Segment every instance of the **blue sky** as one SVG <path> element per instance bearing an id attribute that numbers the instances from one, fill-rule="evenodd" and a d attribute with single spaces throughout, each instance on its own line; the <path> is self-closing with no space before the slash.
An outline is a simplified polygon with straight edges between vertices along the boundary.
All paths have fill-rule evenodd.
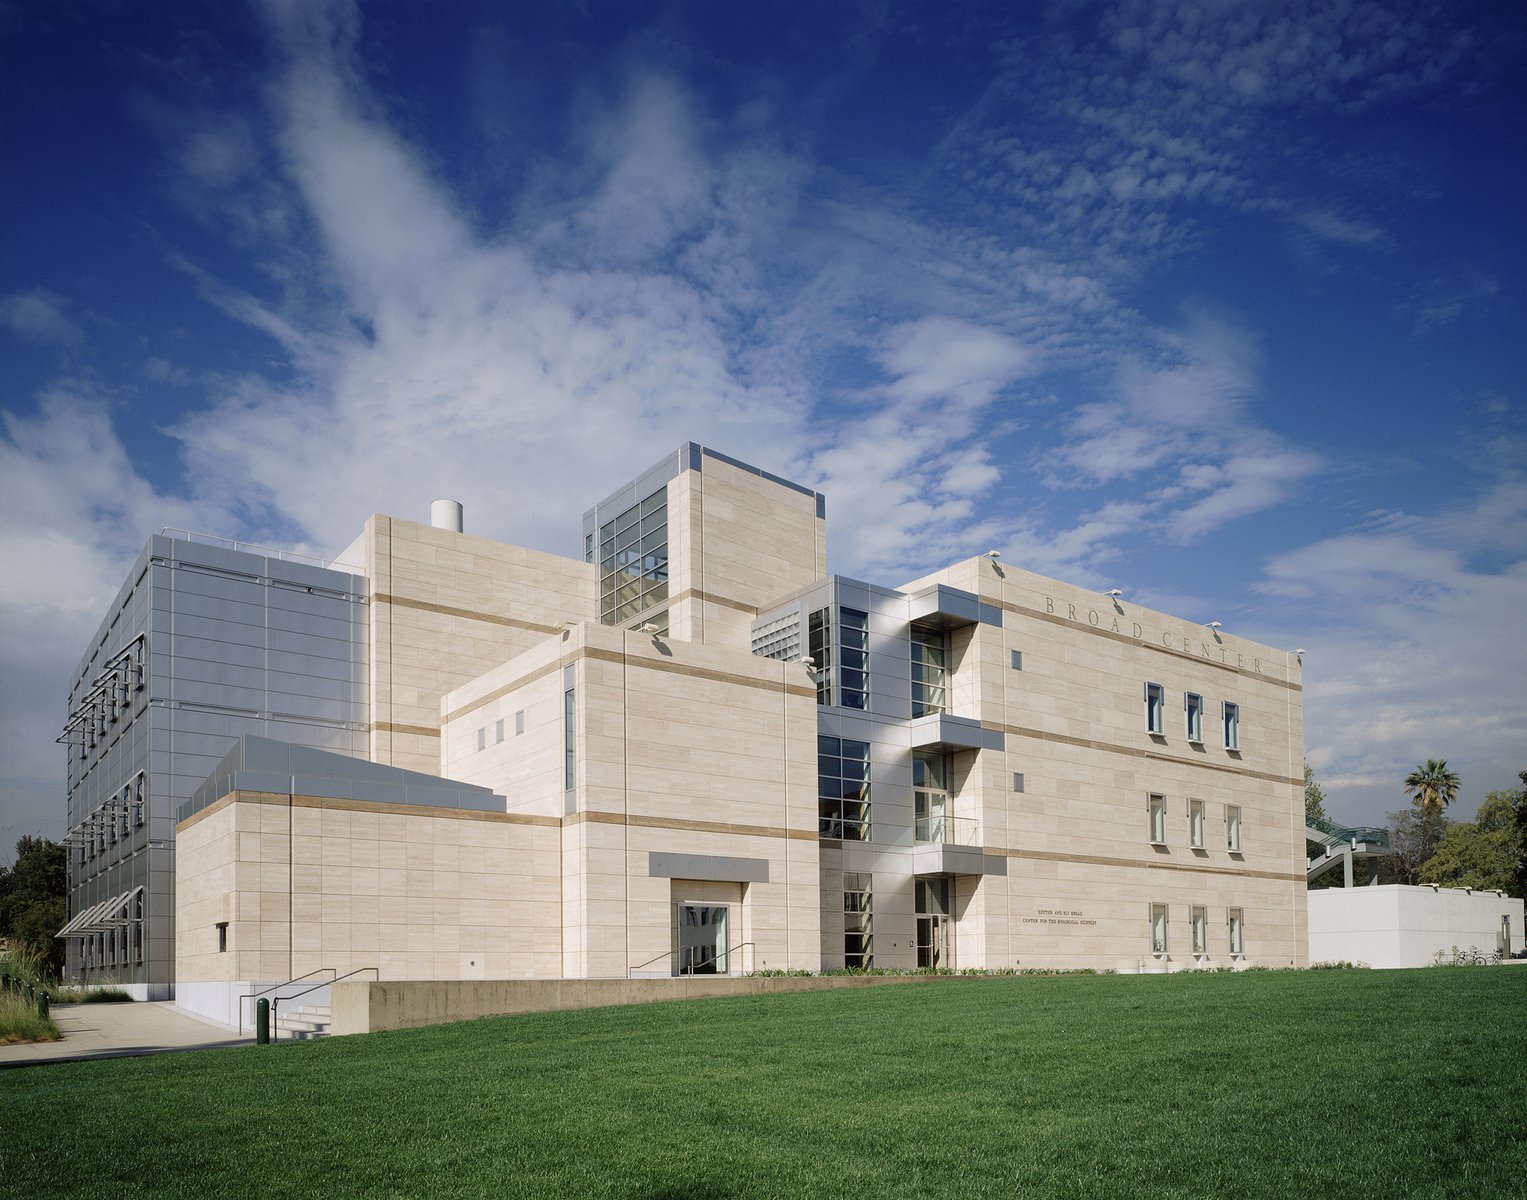
<path id="1" fill-rule="evenodd" d="M 1235 3 L 901 4 L 138 2 L 0 4 L 4 251 L 0 261 L 1 838 L 63 831 L 61 728 L 69 673 L 147 534 L 167 525 L 332 554 L 377 510 L 423 519 L 436 495 L 465 501 L 470 531 L 576 556 L 581 511 L 684 439 L 701 441 L 828 493 L 831 569 L 892 584 L 993 546 L 1010 562 L 1285 648 L 1305 647 L 1307 749 L 1338 819 L 1372 821 L 1404 803 L 1399 780 L 1422 759 L 1444 757 L 1463 775 L 1462 817 L 1527 765 L 1527 447 L 1523 200 L 1527 163 L 1527 10 L 1513 4 Z"/>

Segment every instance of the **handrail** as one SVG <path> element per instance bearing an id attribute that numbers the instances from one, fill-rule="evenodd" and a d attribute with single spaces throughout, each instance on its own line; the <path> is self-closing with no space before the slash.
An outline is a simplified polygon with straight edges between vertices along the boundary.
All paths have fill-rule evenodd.
<path id="1" fill-rule="evenodd" d="M 1389 832 L 1386 828 L 1372 827 L 1345 827 L 1321 818 L 1307 817 L 1306 821 L 1307 829 L 1315 830 L 1324 835 L 1318 840 L 1318 844 L 1331 845 L 1358 843 L 1375 844 L 1387 846 L 1389 842 Z"/>
<path id="2" fill-rule="evenodd" d="M 304 980 L 312 976 L 326 971 L 335 972 L 337 968 L 323 967 L 312 970 L 290 980 L 261 989 L 255 992 L 242 994 L 238 997 L 239 1003 L 239 1033 L 242 1037 L 243 1029 L 243 1015 L 242 1000 L 247 999 L 254 999 L 271 991 L 278 991 L 279 989 Z"/>
<path id="3" fill-rule="evenodd" d="M 670 949 L 641 964 L 628 968 L 628 979 L 632 972 L 638 971 L 666 957 L 673 955 L 675 951 Z M 728 948 L 723 953 L 728 957 L 733 953 L 745 947 L 757 947 L 753 941 L 747 941 Z M 694 977 L 695 972 L 691 970 L 672 977 Z"/>
<path id="4" fill-rule="evenodd" d="M 372 966 L 355 969 L 332 980 L 317 984 L 303 991 L 287 997 L 279 997 L 272 1002 L 271 1015 L 271 1024 L 273 1032 L 277 1027 L 277 1009 L 281 999 L 291 1000 L 299 998 L 323 987 L 330 986 L 350 977 L 367 971 L 376 972 L 379 981 L 379 968 Z M 273 1039 L 279 1036 L 273 1033 Z"/>

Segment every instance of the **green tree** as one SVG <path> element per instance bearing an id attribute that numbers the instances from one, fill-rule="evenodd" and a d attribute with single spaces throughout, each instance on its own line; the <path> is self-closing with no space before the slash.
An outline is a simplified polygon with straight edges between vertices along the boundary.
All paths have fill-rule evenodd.
<path id="1" fill-rule="evenodd" d="M 1315 779 L 1313 770 L 1306 759 L 1304 766 L 1304 791 L 1306 815 L 1307 821 L 1313 819 L 1328 820 L 1324 807 L 1324 791 Z"/>
<path id="2" fill-rule="evenodd" d="M 63 946 L 54 936 L 67 920 L 67 862 L 65 848 L 46 839 L 23 836 L 16 846 L 16 859 L 13 866 L 0 869 L 0 936 L 11 938 L 42 960 L 55 975 L 63 966 Z"/>
<path id="3" fill-rule="evenodd" d="M 1414 804 L 1423 809 L 1435 808 L 1439 811 L 1444 810 L 1456 799 L 1460 784 L 1457 773 L 1449 769 L 1445 760 L 1429 760 L 1406 777 L 1404 785 Z"/>
<path id="4" fill-rule="evenodd" d="M 1527 899 L 1527 769 L 1519 773 L 1521 786 L 1518 790 L 1519 799 L 1516 805 L 1517 854 L 1518 858 L 1516 873 L 1516 896 Z"/>
<path id="5" fill-rule="evenodd" d="M 1523 788 L 1489 793 L 1479 810 L 1475 822 L 1449 823 L 1431 858 L 1416 872 L 1420 883 L 1503 891 L 1516 895 L 1520 848 L 1517 820 Z"/>
<path id="6" fill-rule="evenodd" d="M 1389 862 L 1393 869 L 1393 883 L 1418 884 L 1421 868 L 1432 858 L 1446 833 L 1449 823 L 1440 806 L 1423 805 L 1418 796 L 1410 810 L 1389 813 L 1389 829 L 1391 852 Z"/>

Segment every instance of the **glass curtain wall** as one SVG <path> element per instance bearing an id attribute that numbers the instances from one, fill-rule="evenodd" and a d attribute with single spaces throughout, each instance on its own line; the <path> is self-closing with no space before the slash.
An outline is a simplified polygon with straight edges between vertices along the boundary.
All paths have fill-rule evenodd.
<path id="1" fill-rule="evenodd" d="M 669 571 L 665 487 L 604 524 L 599 531 L 601 596 L 600 611 L 602 624 L 617 625 L 668 600 L 668 569 Z"/>
<path id="2" fill-rule="evenodd" d="M 913 625 L 911 632 L 912 712 L 913 718 L 947 712 L 948 641 L 943 630 Z"/>

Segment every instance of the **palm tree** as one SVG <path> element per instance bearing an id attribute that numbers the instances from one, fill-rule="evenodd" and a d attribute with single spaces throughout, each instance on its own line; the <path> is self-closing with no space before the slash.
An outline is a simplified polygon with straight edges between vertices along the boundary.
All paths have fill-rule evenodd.
<path id="1" fill-rule="evenodd" d="M 1435 809 L 1439 812 L 1447 807 L 1456 798 L 1460 785 L 1458 773 L 1447 768 L 1446 760 L 1429 760 L 1407 776 L 1404 782 L 1405 787 L 1411 795 L 1413 803 L 1423 810 Z"/>

